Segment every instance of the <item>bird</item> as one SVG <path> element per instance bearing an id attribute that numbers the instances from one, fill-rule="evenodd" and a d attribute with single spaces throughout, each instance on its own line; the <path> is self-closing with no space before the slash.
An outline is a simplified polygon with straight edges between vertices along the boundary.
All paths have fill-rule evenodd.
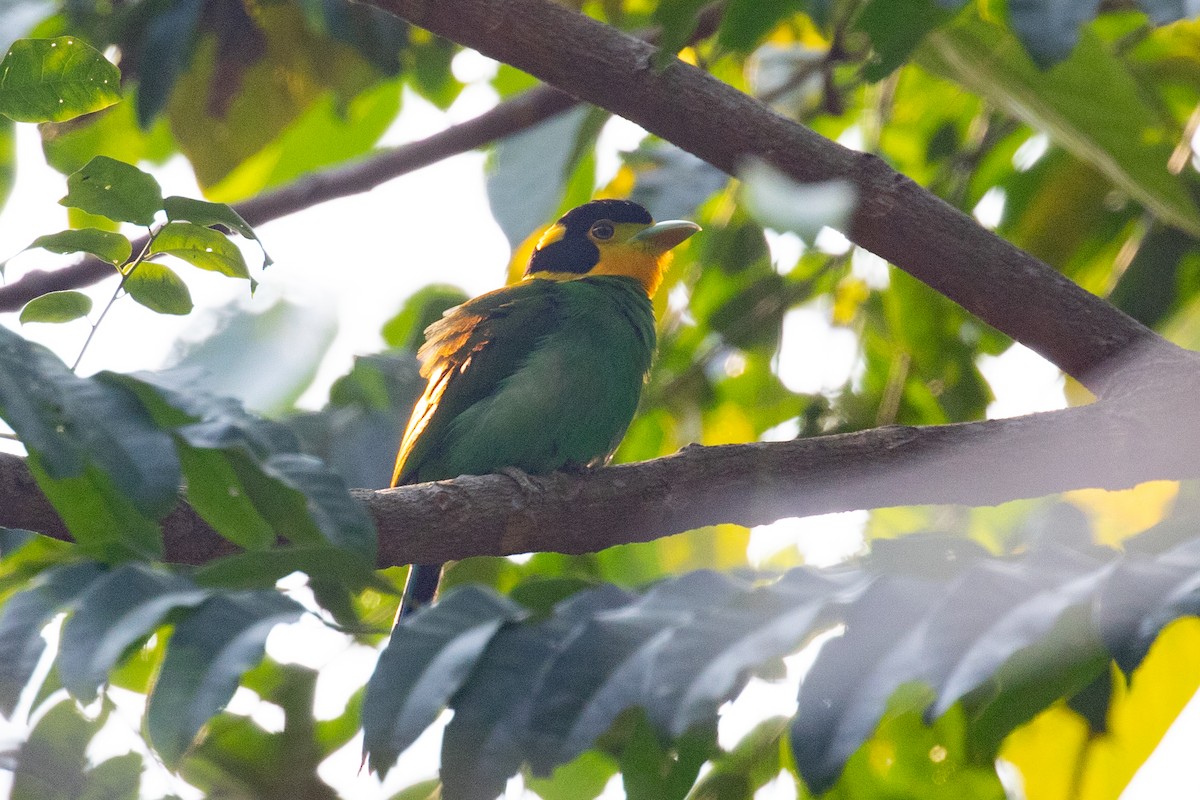
<path id="1" fill-rule="evenodd" d="M 426 385 L 411 414 L 400 443 L 391 487 L 502 471 L 518 479 L 565 469 L 580 469 L 608 462 L 631 422 L 656 349 L 655 317 L 651 300 L 672 257 L 672 249 L 702 229 L 696 223 L 680 219 L 655 223 L 647 209 L 629 200 L 597 199 L 572 209 L 544 232 L 533 250 L 522 281 L 478 296 L 449 310 L 425 330 L 426 340 L 417 353 Z M 398 620 L 433 601 L 440 578 L 441 564 L 412 565 L 397 615 Z"/>

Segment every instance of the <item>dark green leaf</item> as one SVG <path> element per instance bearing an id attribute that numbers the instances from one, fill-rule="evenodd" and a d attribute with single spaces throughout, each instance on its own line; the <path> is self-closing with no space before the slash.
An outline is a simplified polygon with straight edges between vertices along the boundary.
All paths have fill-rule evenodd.
<path id="1" fill-rule="evenodd" d="M 732 0 L 727 5 L 718 32 L 718 43 L 724 47 L 734 51 L 746 53 L 754 49 L 762 38 L 787 17 L 809 6 L 809 12 L 820 24 L 829 0 L 815 0 L 807 3 L 802 0 Z"/>
<path id="2" fill-rule="evenodd" d="M 866 580 L 859 574 L 825 577 L 811 570 L 793 570 L 775 583 L 751 592 L 732 595 L 724 602 L 713 601 L 712 614 L 680 630 L 663 649 L 648 682 L 657 689 L 644 702 L 651 719 L 663 730 L 677 737 L 696 725 L 715 723 L 717 708 L 740 689 L 751 669 L 793 652 L 808 636 L 827 602 L 839 593 L 850 593 L 854 584 Z"/>
<path id="3" fill-rule="evenodd" d="M 20 122 L 60 122 L 110 106 L 120 101 L 120 71 L 97 51 L 74 36 L 51 39 L 23 39 L 14 43 L 0 64 L 0 113 Z"/>
<path id="4" fill-rule="evenodd" d="M 862 682 L 869 678 L 876 664 L 909 630 L 912 622 L 926 610 L 937 596 L 936 586 L 927 582 L 896 578 L 876 582 L 850 608 L 845 616 L 846 634 L 826 644 L 801 686 L 799 705 L 791 730 L 791 744 L 796 764 L 808 787 L 816 794 L 822 794 L 835 784 L 847 761 L 874 727 L 883 711 L 882 707 L 870 707 L 869 720 L 847 719 L 842 715 L 856 698 Z"/>
<path id="5" fill-rule="evenodd" d="M 375 571 L 360 558 L 343 550 L 324 546 L 310 547 L 293 547 L 235 554 L 208 562 L 195 573 L 196 580 L 203 585 L 230 588 L 269 588 L 282 578 L 295 572 L 301 572 L 312 577 L 334 578 L 339 584 L 357 591 L 370 587 L 382 593 L 392 594 L 396 591 L 390 583 L 377 577 Z"/>
<path id="6" fill-rule="evenodd" d="M 141 40 L 138 91 L 136 97 L 138 122 L 143 129 L 148 128 L 158 114 L 166 105 L 179 74 L 191 59 L 197 25 L 205 4 L 203 0 L 177 0 L 166 5 L 150 16 Z"/>
<path id="7" fill-rule="evenodd" d="M 505 622 L 519 618 L 522 614 L 520 607 L 497 595 L 470 586 L 451 593 L 438 602 L 397 625 L 368 684 L 363 713 L 364 751 L 373 770 L 385 776 L 400 754 L 432 723 L 469 676 L 488 643 Z"/>
<path id="8" fill-rule="evenodd" d="M 229 702 L 242 674 L 262 658 L 266 637 L 276 625 L 296 621 L 302 612 L 300 605 L 276 592 L 264 591 L 212 596 L 177 624 L 170 639 L 160 675 L 149 700 L 146 725 L 151 741 L 168 766 L 176 766 L 205 723 Z"/>
<path id="9" fill-rule="evenodd" d="M 181 278 L 167 266 L 151 261 L 141 261 L 126 277 L 123 287 L 136 302 L 158 313 L 173 315 L 187 315 L 193 308 L 193 303 L 187 286 Z"/>
<path id="10" fill-rule="evenodd" d="M 96 156 L 83 167 L 68 177 L 68 194 L 58 202 L 62 205 L 81 209 L 88 213 L 145 226 L 151 225 L 163 202 L 160 185 L 153 177 L 134 166 L 105 156 Z"/>
<path id="11" fill-rule="evenodd" d="M 45 647 L 41 631 L 56 614 L 70 609 L 81 594 L 104 572 L 96 563 L 82 562 L 46 570 L 34 586 L 9 598 L 0 609 L 0 651 L 4 656 L 0 661 L 0 713 L 10 718 L 19 696 L 31 677 Z"/>
<path id="12" fill-rule="evenodd" d="M 180 480 L 179 462 L 170 436 L 157 428 L 135 398 L 126 389 L 75 376 L 49 351 L 0 328 L 0 415 L 11 425 L 30 452 L 29 467 L 78 542 L 109 559 L 120 554 L 107 548 L 114 545 L 142 554 L 156 554 L 161 546 L 156 520 L 175 506 Z"/>
<path id="13" fill-rule="evenodd" d="M 20 313 L 19 320 L 22 324 L 31 322 L 54 323 L 65 323 L 85 316 L 92 310 L 92 299 L 79 291 L 58 291 L 42 295 L 27 303 Z"/>
<path id="14" fill-rule="evenodd" d="M 172 221 L 163 226 L 151 243 L 150 254 L 165 254 L 172 255 L 202 269 L 237 278 L 250 279 L 249 271 L 241 252 L 224 234 L 203 226 L 188 222 L 178 222 Z"/>
<path id="15" fill-rule="evenodd" d="M 469 800 L 491 800 L 503 792 L 506 781 L 518 771 L 528 752 L 532 735 L 529 718 L 533 696 L 542 684 L 547 666 L 562 647 L 583 633 L 588 617 L 630 603 L 630 594 L 606 584 L 591 591 L 580 592 L 559 605 L 551 618 L 538 623 L 505 626 L 494 636 L 483 657 L 452 702 L 455 713 L 444 734 L 442 752 L 442 777 L 446 796 Z"/>
<path id="16" fill-rule="evenodd" d="M 163 426 L 174 430 L 179 442 L 189 501 L 195 510 L 221 534 L 246 547 L 267 547 L 278 535 L 303 544 L 331 543 L 360 558 L 367 565 L 375 564 L 375 532 L 373 523 L 364 506 L 350 495 L 344 483 L 316 458 L 299 453 L 299 441 L 284 425 L 251 416 L 234 399 L 213 397 L 192 387 L 189 375 L 178 373 L 141 374 L 134 376 L 100 373 L 99 380 L 130 388 Z"/>
<path id="17" fill-rule="evenodd" d="M 698 14 L 706 4 L 706 0 L 660 0 L 654 8 L 653 19 L 661 28 L 659 44 L 660 49 L 659 58 L 660 64 L 665 64 L 673 60 L 676 54 L 690 39 L 696 27 Z"/>
<path id="18" fill-rule="evenodd" d="M 94 228 L 86 228 L 77 230 L 67 230 L 39 237 L 30 244 L 30 248 L 38 247 L 60 254 L 83 252 L 89 253 L 116 266 L 123 264 L 131 257 L 131 245 L 128 239 L 121 234 Z"/>
<path id="19" fill-rule="evenodd" d="M 1127 677 L 1140 665 L 1161 629 L 1177 617 L 1190 614 L 1200 616 L 1200 546 L 1193 540 L 1172 548 L 1156 559 L 1134 554 L 1119 562 L 1100 590 L 1097 600 L 1096 624 L 1106 647 Z"/>
<path id="20" fill-rule="evenodd" d="M 869 0 L 854 23 L 856 29 L 866 32 L 870 37 L 874 54 L 872 60 L 863 70 L 864 76 L 870 81 L 881 80 L 907 61 L 928 33 L 948 21 L 952 16 L 932 0 Z"/>
<path id="21" fill-rule="evenodd" d="M 63 684 L 76 698 L 86 703 L 95 698 L 97 688 L 132 646 L 150 635 L 173 609 L 197 606 L 208 597 L 208 592 L 185 578 L 138 564 L 121 567 L 95 581 L 81 599 L 78 610 L 69 618 L 63 628 L 58 665 Z"/>
<path id="22" fill-rule="evenodd" d="M 1150 16 L 1155 25 L 1165 25 L 1187 17 L 1195 15 L 1195 6 L 1184 0 L 1139 0 L 1139 4 Z"/>

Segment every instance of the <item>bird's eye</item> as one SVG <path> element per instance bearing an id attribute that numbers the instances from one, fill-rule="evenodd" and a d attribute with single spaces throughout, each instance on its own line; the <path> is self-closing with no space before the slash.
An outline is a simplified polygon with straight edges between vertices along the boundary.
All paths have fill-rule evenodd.
<path id="1" fill-rule="evenodd" d="M 606 240 L 611 238 L 614 234 L 614 228 L 611 223 L 602 221 L 595 224 L 591 227 L 590 232 L 593 237 L 600 240 Z"/>

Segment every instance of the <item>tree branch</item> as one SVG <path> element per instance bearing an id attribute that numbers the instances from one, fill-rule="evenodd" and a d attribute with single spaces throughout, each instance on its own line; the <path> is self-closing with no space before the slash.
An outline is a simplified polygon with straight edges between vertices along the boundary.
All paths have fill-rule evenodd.
<path id="1" fill-rule="evenodd" d="M 875 155 L 851 151 L 773 112 L 769 107 L 694 67 L 677 60 L 659 73 L 653 67 L 655 47 L 549 0 L 363 0 L 426 29 L 523 70 L 575 96 L 631 120 L 732 175 L 747 156 L 759 156 L 799 181 L 849 180 L 857 187 L 861 201 L 848 233 L 850 239 L 920 279 L 994 327 L 1035 350 L 1101 396 L 1120 381 L 1126 355 L 1135 344 L 1139 353 L 1169 355 L 1175 347 L 1114 307 L 1093 296 L 1041 262 L 978 225 L 969 217 L 893 170 Z"/>
<path id="2" fill-rule="evenodd" d="M 1105 401 L 1090 406 L 1011 419 L 917 428 L 893 427 L 786 442 L 686 448 L 674 455 L 645 462 L 530 478 L 531 491 L 504 475 L 464 476 L 454 480 L 378 491 L 354 490 L 375 517 L 380 536 L 379 566 L 436 562 L 480 555 L 504 555 L 535 551 L 586 553 L 619 544 L 646 541 L 721 522 L 753 526 L 792 516 L 918 504 L 987 505 L 1085 487 L 1122 489 L 1147 480 L 1200 478 L 1194 454 L 1200 447 L 1200 426 L 1174 424 L 1196 396 L 1195 387 L 1175 389 L 1159 403 Z M 0 454 L 0 526 L 33 529 L 61 540 L 70 537 L 18 457 Z M 235 551 L 183 503 L 162 522 L 168 562 L 199 564 Z"/>
<path id="3" fill-rule="evenodd" d="M 578 100 L 552 86 L 539 86 L 503 102 L 472 120 L 452 126 L 424 139 L 387 149 L 348 165 L 315 172 L 280 188 L 234 204 L 234 208 L 253 227 L 327 201 L 368 191 L 388 181 L 456 155 L 470 151 L 537 125 L 577 105 Z M 72 265 L 52 271 L 32 271 L 12 284 L 0 287 L 0 313 L 20 310 L 27 302 L 47 292 L 78 288 L 95 283 L 115 274 L 111 265 L 92 256 Z M 719 1 L 706 6 L 699 12 L 696 28 L 689 39 L 695 41 L 712 36 L 719 22 L 724 3 Z M 133 242 L 133 252 L 140 252 L 147 242 L 147 236 Z M 658 31 L 652 29 L 641 36 L 647 41 L 657 41 Z"/>
<path id="4" fill-rule="evenodd" d="M 578 101 L 551 87 L 542 86 L 533 89 L 500 104 L 476 118 L 448 128 L 427 138 L 389 149 L 350 165 L 314 173 L 285 186 L 233 205 L 241 216 L 255 226 L 330 200 L 367 191 L 387 181 L 450 157 L 469 151 L 533 126 L 576 105 Z M 83 287 L 116 274 L 111 264 L 90 256 L 70 266 L 52 271 L 32 271 L 10 285 L 0 287 L 0 312 L 17 311 L 34 298 L 48 292 Z M 145 236 L 133 242 L 133 251 L 138 253 L 147 241 Z"/>

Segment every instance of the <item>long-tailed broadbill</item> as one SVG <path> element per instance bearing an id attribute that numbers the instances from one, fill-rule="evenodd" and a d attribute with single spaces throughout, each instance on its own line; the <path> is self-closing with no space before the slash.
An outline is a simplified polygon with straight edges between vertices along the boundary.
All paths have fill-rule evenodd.
<path id="1" fill-rule="evenodd" d="M 588 202 L 564 215 L 540 237 L 521 282 L 487 293 L 451 309 L 426 330 L 426 341 L 417 353 L 427 385 L 415 406 L 400 445 L 391 486 L 511 470 L 537 474 L 603 463 L 613 454 L 632 418 L 657 345 L 652 299 L 670 259 L 670 250 L 701 229 L 693 222 L 676 220 L 655 223 L 643 206 L 624 200 L 605 199 Z M 402 601 L 401 615 L 433 600 L 441 565 L 413 565 Z"/>

